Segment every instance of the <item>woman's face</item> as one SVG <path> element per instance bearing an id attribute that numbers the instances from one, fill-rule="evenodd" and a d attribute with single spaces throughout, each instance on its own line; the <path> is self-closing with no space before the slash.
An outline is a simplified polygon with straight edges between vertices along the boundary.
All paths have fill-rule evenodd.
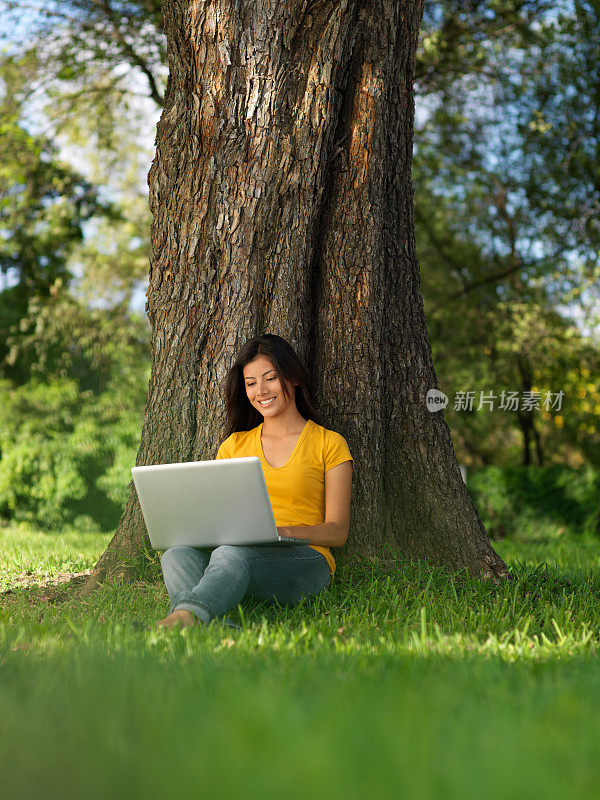
<path id="1" fill-rule="evenodd" d="M 294 393 L 290 391 L 290 396 L 286 397 L 280 380 L 270 359 L 264 355 L 260 355 L 244 366 L 243 371 L 246 393 L 251 404 L 265 417 L 277 416 L 283 412 L 291 405 L 295 406 Z"/>

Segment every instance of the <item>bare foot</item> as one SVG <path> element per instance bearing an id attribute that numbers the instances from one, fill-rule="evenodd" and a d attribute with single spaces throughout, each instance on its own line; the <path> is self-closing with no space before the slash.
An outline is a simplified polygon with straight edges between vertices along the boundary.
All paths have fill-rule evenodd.
<path id="1" fill-rule="evenodd" d="M 184 627 L 194 625 L 199 621 L 193 613 L 184 609 L 177 609 L 169 615 L 156 623 L 156 627 L 166 627 L 171 628 L 177 625 Z"/>

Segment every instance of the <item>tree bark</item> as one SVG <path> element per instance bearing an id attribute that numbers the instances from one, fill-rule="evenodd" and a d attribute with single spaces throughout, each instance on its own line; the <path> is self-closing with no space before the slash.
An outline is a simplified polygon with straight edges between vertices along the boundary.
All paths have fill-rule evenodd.
<path id="1" fill-rule="evenodd" d="M 213 458 L 223 435 L 224 411 L 222 381 L 237 349 L 255 333 L 274 332 L 288 339 L 308 366 L 324 425 L 345 435 L 355 460 L 350 538 L 336 557 L 377 559 L 402 555 L 496 579 L 506 576 L 506 564 L 496 555 L 463 483 L 442 410 L 431 414 L 425 403 L 426 391 L 437 386 L 424 314 L 414 236 L 411 170 L 413 123 L 413 71 L 423 0 L 322 0 L 313 2 L 164 0 L 164 16 L 170 72 L 149 180 L 152 223 L 152 258 L 146 308 L 152 328 L 151 376 L 137 465 Z M 148 540 L 132 483 L 130 497 L 115 536 L 83 591 L 90 591 L 101 579 L 127 574 L 119 558 L 137 559 Z"/>

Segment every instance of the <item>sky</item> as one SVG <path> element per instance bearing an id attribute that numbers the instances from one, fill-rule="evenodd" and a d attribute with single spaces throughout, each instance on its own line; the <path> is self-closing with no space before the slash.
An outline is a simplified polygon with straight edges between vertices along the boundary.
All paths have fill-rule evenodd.
<path id="1" fill-rule="evenodd" d="M 2 46 L 7 52 L 16 53 L 30 40 L 32 28 L 42 12 L 47 16 L 55 9 L 59 9 L 61 4 L 55 0 L 29 0 L 23 3 L 23 8 L 11 9 L 11 0 L 0 0 L 0 39 Z"/>

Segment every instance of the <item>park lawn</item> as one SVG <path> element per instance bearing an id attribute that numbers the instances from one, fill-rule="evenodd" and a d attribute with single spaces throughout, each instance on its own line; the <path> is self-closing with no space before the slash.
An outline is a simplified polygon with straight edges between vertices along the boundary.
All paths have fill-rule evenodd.
<path id="1" fill-rule="evenodd" d="M 31 582 L 91 567 L 111 537 L 71 530 L 59 535 L 18 527 L 1 530 L 0 591 L 6 591 L 0 612 L 0 699 L 2 788 L 6 798 L 207 797 L 276 797 L 513 798 L 596 798 L 600 793 L 600 665 L 600 540 L 501 541 L 493 544 L 510 565 L 512 579 L 496 589 L 478 580 L 452 579 L 424 565 L 401 563 L 393 573 L 366 566 L 350 572 L 341 568 L 330 591 L 312 603 L 289 609 L 247 602 L 229 616 L 244 627 L 238 631 L 221 624 L 173 631 L 152 631 L 131 623 L 149 623 L 167 613 L 168 602 L 157 559 L 150 563 L 148 576 L 125 587 L 106 586 L 86 600 L 50 603 Z"/>

